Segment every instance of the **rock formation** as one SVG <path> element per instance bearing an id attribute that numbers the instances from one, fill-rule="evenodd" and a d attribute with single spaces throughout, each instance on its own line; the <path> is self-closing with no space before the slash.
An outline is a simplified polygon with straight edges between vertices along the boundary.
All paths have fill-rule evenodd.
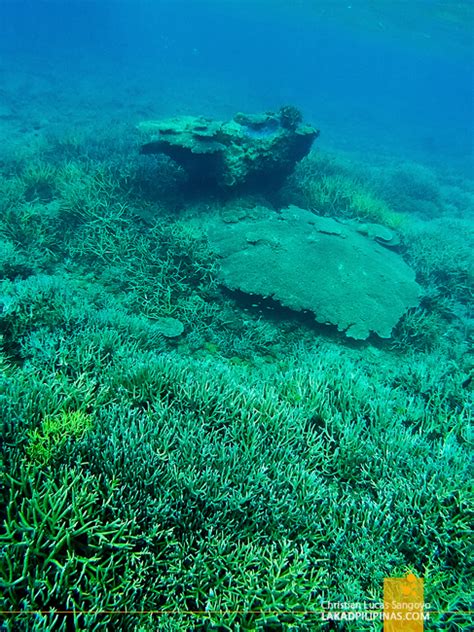
<path id="1" fill-rule="evenodd" d="M 192 183 L 229 189 L 247 186 L 256 189 L 278 186 L 293 169 L 296 163 L 309 153 L 312 144 L 319 132 L 311 126 L 303 124 L 300 112 L 292 106 L 285 106 L 276 113 L 271 112 L 257 115 L 237 114 L 230 122 L 221 122 L 201 117 L 183 116 L 166 120 L 150 121 L 140 124 L 139 129 L 147 140 L 141 147 L 142 154 L 162 153 L 172 159 L 186 171 Z"/>

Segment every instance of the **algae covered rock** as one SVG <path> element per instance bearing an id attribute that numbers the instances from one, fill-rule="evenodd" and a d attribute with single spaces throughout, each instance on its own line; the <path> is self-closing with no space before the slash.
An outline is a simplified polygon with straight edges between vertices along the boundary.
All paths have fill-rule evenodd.
<path id="1" fill-rule="evenodd" d="M 311 126 L 303 124 L 300 112 L 292 106 L 285 106 L 279 111 L 253 115 L 237 114 L 230 122 L 220 122 L 202 117 L 182 116 L 170 119 L 144 122 L 139 125 L 139 129 L 147 141 L 140 147 L 143 154 L 163 153 L 184 168 L 192 182 L 227 188 L 234 188 L 245 185 L 261 188 L 278 185 L 293 169 L 297 162 L 309 153 L 312 144 L 319 132 Z"/>
<path id="2" fill-rule="evenodd" d="M 308 211 L 293 206 L 278 213 L 262 207 L 257 217 L 231 222 L 216 217 L 207 228 L 211 245 L 220 257 L 220 281 L 227 288 L 276 300 L 282 305 L 297 311 L 311 311 L 319 323 L 332 324 L 348 336 L 357 339 L 365 339 L 373 332 L 384 338 L 390 337 L 393 328 L 406 310 L 418 304 L 420 288 L 415 281 L 415 274 L 399 255 L 358 232 L 354 226 L 340 223 L 330 218 L 317 216 Z"/>

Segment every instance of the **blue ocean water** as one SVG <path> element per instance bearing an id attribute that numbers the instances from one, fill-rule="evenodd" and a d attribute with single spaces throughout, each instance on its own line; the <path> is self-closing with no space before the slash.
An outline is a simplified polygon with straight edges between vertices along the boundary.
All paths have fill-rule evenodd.
<path id="1" fill-rule="evenodd" d="M 395 0 L 389 3 L 366 0 L 279 1 L 185 0 L 2 0 L 0 7 L 0 71 L 2 78 L 2 98 L 15 109 L 50 127 L 71 116 L 77 126 L 93 118 L 103 124 L 117 117 L 133 120 L 149 115 L 201 113 L 211 116 L 229 116 L 238 111 L 268 110 L 289 102 L 301 107 L 306 118 L 322 130 L 320 145 L 355 150 L 372 150 L 456 164 L 459 168 L 472 169 L 473 126 L 473 3 Z"/>

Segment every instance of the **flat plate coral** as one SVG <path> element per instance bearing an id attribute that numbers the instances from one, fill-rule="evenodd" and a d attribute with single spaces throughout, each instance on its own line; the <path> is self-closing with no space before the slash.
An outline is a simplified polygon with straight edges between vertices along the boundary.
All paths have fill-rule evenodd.
<path id="1" fill-rule="evenodd" d="M 415 274 L 399 255 L 358 232 L 354 225 L 340 223 L 330 218 L 317 216 L 309 211 L 293 206 L 278 213 L 263 207 L 252 209 L 246 218 L 231 222 L 221 217 L 212 220 L 208 228 L 210 243 L 221 259 L 220 282 L 230 289 L 275 299 L 282 305 L 297 311 L 311 311 L 319 323 L 335 325 L 348 336 L 357 339 L 365 339 L 373 332 L 384 338 L 390 337 L 393 327 L 407 309 L 418 304 L 420 288 L 415 281 Z"/>

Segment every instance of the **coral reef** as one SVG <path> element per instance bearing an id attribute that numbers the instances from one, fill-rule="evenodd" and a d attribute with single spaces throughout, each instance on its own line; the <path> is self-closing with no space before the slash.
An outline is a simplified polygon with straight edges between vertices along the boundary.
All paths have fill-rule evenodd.
<path id="1" fill-rule="evenodd" d="M 292 171 L 296 163 L 308 153 L 319 131 L 302 123 L 302 117 L 298 110 L 291 106 L 285 106 L 277 113 L 272 112 L 255 115 L 237 114 L 230 122 L 221 122 L 199 117 L 184 116 L 162 121 L 150 121 L 140 124 L 139 129 L 144 136 L 150 139 L 142 145 L 141 151 L 146 154 L 163 153 L 184 168 L 193 182 L 202 185 L 206 184 L 227 188 L 237 188 L 245 185 L 260 189 L 266 186 L 274 186 Z"/>
<path id="2" fill-rule="evenodd" d="M 472 495 L 469 445 L 473 406 L 472 219 L 472 184 L 439 176 L 440 195 L 428 186 L 406 189 L 407 207 L 395 186 L 383 196 L 384 173 L 395 185 L 397 170 L 380 162 L 362 167 L 346 157 L 310 156 L 301 162 L 285 188 L 289 199 L 279 206 L 277 196 L 242 197 L 201 195 L 196 204 L 182 195 L 183 174 L 165 157 L 153 182 L 150 158 L 136 155 L 136 139 L 94 128 L 89 139 L 25 147 L 20 156 L 0 163 L 0 533 L 0 628 L 17 632 L 236 630 L 319 630 L 321 595 L 341 595 L 352 602 L 380 596 L 384 577 L 405 575 L 407 569 L 423 577 L 433 629 L 471 629 L 459 612 L 471 606 L 468 510 Z M 398 269 L 413 291 L 417 288 L 400 257 L 407 259 L 421 287 L 421 304 L 405 312 L 388 340 L 351 341 L 307 315 L 260 301 L 255 294 L 238 301 L 218 285 L 220 260 L 211 250 L 205 228 L 219 216 L 221 228 L 241 230 L 238 243 L 277 256 L 293 237 L 292 266 L 325 282 L 340 280 L 337 264 L 343 261 L 354 275 L 361 275 L 362 263 L 352 252 L 347 260 L 332 257 L 342 243 L 358 244 L 386 279 L 371 276 L 347 308 L 385 288 L 387 302 L 400 298 L 391 273 Z M 285 206 L 298 203 L 322 175 L 340 175 L 388 205 L 365 202 L 375 212 L 364 214 L 329 187 L 319 214 L 293 209 L 299 226 L 287 223 Z M 330 256 L 308 268 L 302 243 L 331 244 Z M 388 333 L 377 310 L 356 327 Z M 279 116 L 284 129 L 299 129 L 299 113 L 287 108 Z M 443 217 L 428 218 L 422 197 L 431 195 Z M 255 138 L 271 124 L 264 118 L 251 119 Z M 348 632 L 372 631 L 374 622 L 356 621 Z M 387 220 L 387 212 L 404 214 L 396 228 Z M 340 302 L 344 288 L 336 285 L 329 294 Z M 380 303 L 395 322 L 395 307 Z M 274 273 L 258 264 L 254 275 Z"/>
<path id="3" fill-rule="evenodd" d="M 381 224 L 395 230 L 402 226 L 406 217 L 400 210 L 405 210 L 404 206 L 391 206 L 363 174 L 357 174 L 357 166 L 339 162 L 327 156 L 311 153 L 297 168 L 295 174 L 291 177 L 283 199 L 295 201 L 302 206 L 313 210 L 318 214 Z"/>

